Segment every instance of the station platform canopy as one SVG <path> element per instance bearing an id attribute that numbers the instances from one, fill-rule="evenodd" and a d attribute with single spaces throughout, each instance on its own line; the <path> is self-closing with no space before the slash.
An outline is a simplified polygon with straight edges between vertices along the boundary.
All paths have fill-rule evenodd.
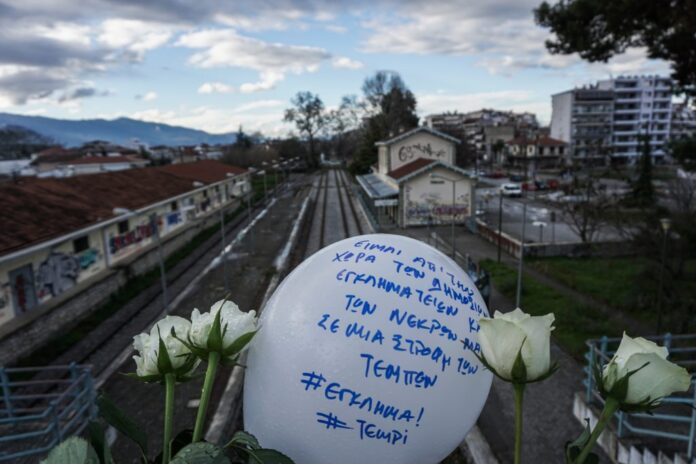
<path id="1" fill-rule="evenodd" d="M 373 173 L 357 176 L 358 182 L 369 198 L 375 200 L 380 199 L 384 199 L 398 196 L 399 192 L 397 188 L 383 180 L 379 175 Z"/>

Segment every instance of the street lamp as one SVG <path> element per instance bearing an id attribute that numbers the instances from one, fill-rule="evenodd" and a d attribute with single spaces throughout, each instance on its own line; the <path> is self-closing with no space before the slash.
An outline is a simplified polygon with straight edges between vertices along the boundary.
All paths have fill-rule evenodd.
<path id="1" fill-rule="evenodd" d="M 157 254 L 159 263 L 161 282 L 163 305 L 164 312 L 168 313 L 169 311 L 167 286 L 165 269 L 163 257 L 161 241 L 157 219 L 157 214 L 154 212 L 149 215 L 149 220 L 154 232 L 157 248 Z M 127 208 L 119 207 L 113 207 L 113 214 L 118 215 L 122 215 L 133 216 L 138 214 L 138 213 Z"/>
<path id="2" fill-rule="evenodd" d="M 503 192 L 500 188 L 499 195 L 499 200 L 498 223 L 498 232 L 497 255 L 497 262 L 500 263 L 501 261 L 501 253 L 502 231 L 503 205 Z"/>
<path id="3" fill-rule="evenodd" d="M 657 309 L 657 334 L 661 333 L 662 325 L 662 299 L 664 280 L 664 276 L 666 264 L 666 254 L 667 242 L 672 223 L 670 218 L 661 218 L 660 221 L 661 228 L 663 232 L 663 239 L 661 259 L 661 269 L 660 273 L 658 294 Z"/>
<path id="4" fill-rule="evenodd" d="M 469 180 L 465 178 L 456 180 L 445 177 L 434 173 L 430 173 L 430 178 L 450 182 L 452 185 L 452 206 L 451 217 L 452 215 L 451 224 L 451 236 L 452 254 L 452 258 L 456 263 L 456 254 L 455 231 L 455 224 L 456 202 L 456 183 L 467 180 Z"/>

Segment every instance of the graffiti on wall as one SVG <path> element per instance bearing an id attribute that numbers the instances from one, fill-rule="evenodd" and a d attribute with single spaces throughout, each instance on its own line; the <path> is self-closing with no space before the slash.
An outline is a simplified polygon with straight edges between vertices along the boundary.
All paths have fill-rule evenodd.
<path id="1" fill-rule="evenodd" d="M 418 144 L 403 146 L 398 150 L 398 159 L 403 162 L 419 158 L 428 158 L 432 159 L 444 157 L 446 156 L 446 149 L 434 150 L 429 143 L 425 144 Z"/>
<path id="2" fill-rule="evenodd" d="M 51 252 L 47 258 L 39 265 L 37 275 L 38 295 L 40 299 L 50 295 L 54 297 L 63 293 L 71 288 L 76 284 L 81 268 L 80 259 L 72 255 L 58 252 Z"/>
<path id="3" fill-rule="evenodd" d="M 87 249 L 79 254 L 78 258 L 80 269 L 84 270 L 88 269 L 97 262 L 100 258 L 99 252 L 95 249 Z"/>
<path id="4" fill-rule="evenodd" d="M 134 229 L 119 235 L 110 237 L 109 242 L 109 249 L 111 254 L 116 254 L 121 250 L 129 246 L 140 242 L 154 235 L 154 226 L 149 221 L 148 223 L 137 226 Z"/>
<path id="5" fill-rule="evenodd" d="M 181 224 L 184 220 L 183 215 L 180 211 L 175 211 L 166 215 L 165 220 L 166 225 L 168 230 L 176 227 Z"/>
<path id="6" fill-rule="evenodd" d="M 409 198 L 406 205 L 406 215 L 410 222 L 419 222 L 424 224 L 429 222 L 436 223 L 454 218 L 463 219 L 470 214 L 469 205 L 469 194 L 463 194 L 456 197 L 454 205 L 440 198 L 440 194 L 428 193 L 423 195 L 415 201 Z M 411 190 L 407 189 L 407 195 Z"/>

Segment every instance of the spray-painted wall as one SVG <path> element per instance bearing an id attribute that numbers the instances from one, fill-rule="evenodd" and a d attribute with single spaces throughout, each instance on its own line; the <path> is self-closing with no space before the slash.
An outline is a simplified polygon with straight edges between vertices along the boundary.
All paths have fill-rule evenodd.
<path id="1" fill-rule="evenodd" d="M 450 224 L 454 215 L 455 223 L 463 223 L 472 213 L 472 205 L 474 205 L 474 181 L 464 175 L 452 170 L 440 166 L 435 168 L 407 181 L 402 184 L 400 201 L 401 209 L 401 225 L 405 227 L 417 225 L 438 224 Z M 452 182 L 433 178 L 431 174 L 449 179 L 456 180 L 454 193 L 455 201 L 453 206 Z"/>
<path id="2" fill-rule="evenodd" d="M 0 259 L 0 327 L 19 315 L 26 313 L 55 298 L 76 290 L 81 283 L 117 265 L 124 260 L 136 256 L 155 243 L 155 229 L 150 216 L 155 214 L 155 221 L 163 238 L 175 233 L 186 225 L 217 210 L 221 204 L 227 205 L 237 201 L 237 197 L 249 191 L 250 186 L 245 175 L 239 179 L 231 179 L 221 184 L 196 191 L 135 214 L 124 214 L 122 219 L 108 223 L 104 226 L 36 250 L 13 259 L 5 260 Z"/>
<path id="3" fill-rule="evenodd" d="M 451 141 L 426 132 L 418 132 L 389 146 L 387 152 L 384 156 L 388 156 L 388 160 L 387 167 L 388 171 L 392 171 L 419 158 L 433 159 L 448 164 L 454 164 L 455 148 L 455 143 Z M 381 173 L 386 174 L 387 173 L 380 170 Z"/>

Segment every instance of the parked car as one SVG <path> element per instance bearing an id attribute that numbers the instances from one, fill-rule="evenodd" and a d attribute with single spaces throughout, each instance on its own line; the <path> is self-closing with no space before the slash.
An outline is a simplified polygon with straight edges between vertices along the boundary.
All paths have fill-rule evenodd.
<path id="1" fill-rule="evenodd" d="M 495 171 L 487 172 L 486 177 L 490 178 L 497 179 L 505 177 L 505 176 L 504 172 L 497 170 Z"/>
<path id="2" fill-rule="evenodd" d="M 537 190 L 537 186 L 535 182 L 525 182 L 521 184 L 521 187 L 523 191 L 533 191 Z"/>
<path id="3" fill-rule="evenodd" d="M 511 174 L 509 177 L 512 182 L 521 182 L 525 180 L 525 178 L 523 175 L 517 174 Z"/>
<path id="4" fill-rule="evenodd" d="M 522 197 L 522 188 L 520 184 L 512 183 L 506 183 L 501 186 L 501 192 L 503 196 L 510 197 Z"/>
<path id="5" fill-rule="evenodd" d="M 555 190 L 559 188 L 560 184 L 558 180 L 556 179 L 550 179 L 546 181 L 549 190 Z"/>

